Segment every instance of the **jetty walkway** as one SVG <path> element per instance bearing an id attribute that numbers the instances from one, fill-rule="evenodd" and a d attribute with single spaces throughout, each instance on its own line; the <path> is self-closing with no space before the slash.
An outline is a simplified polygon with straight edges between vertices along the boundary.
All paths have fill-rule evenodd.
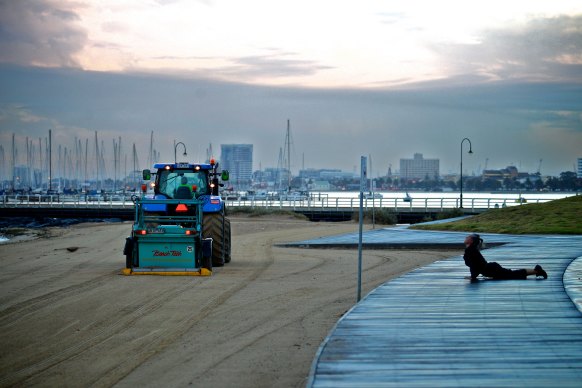
<path id="1" fill-rule="evenodd" d="M 133 203 L 129 197 L 119 196 L 111 196 L 107 197 L 86 195 L 50 195 L 23 194 L 19 195 L 0 195 L 0 209 L 3 217 L 45 217 L 68 218 L 116 218 L 131 220 L 134 216 Z M 297 198 L 275 199 L 264 198 L 260 199 L 226 199 L 227 208 L 241 208 L 279 210 L 289 211 L 302 214 L 314 221 L 339 221 L 350 220 L 359 209 L 359 197 L 336 197 L 323 193 L 311 193 L 310 196 Z M 362 203 L 366 211 L 377 210 L 388 210 L 396 216 L 399 223 L 415 223 L 427 219 L 433 219 L 443 212 L 458 210 L 460 205 L 459 197 L 455 195 L 434 196 L 419 193 L 409 198 L 399 197 L 365 198 Z M 542 196 L 525 198 L 515 194 L 493 194 L 477 198 L 465 198 L 463 213 L 472 215 L 481 213 L 490 209 L 509 206 L 518 206 L 528 203 L 541 203 L 551 201 L 554 196 Z"/>
<path id="2" fill-rule="evenodd" d="M 408 244 L 418 249 L 423 243 L 432 248 L 441 244 L 450 248 L 455 243 L 459 248 L 459 255 L 418 269 L 378 287 L 341 318 L 321 346 L 313 363 L 308 387 L 432 387 L 436 386 L 459 387 L 489 386 L 534 387 L 579 387 L 582 379 L 582 236 L 520 236 L 483 234 L 484 241 L 494 247 L 483 251 L 487 261 L 496 261 L 509 268 L 532 268 L 538 263 L 548 272 L 548 280 L 530 277 L 526 280 L 493 281 L 482 278 L 474 283 L 464 277 L 470 274 L 462 258 L 464 233 L 448 232 L 414 231 L 403 227 L 374 230 L 365 233 L 363 241 L 367 248 L 401 248 Z M 314 248 L 335 245 L 357 245 L 357 233 L 298 242 L 290 245 Z"/>

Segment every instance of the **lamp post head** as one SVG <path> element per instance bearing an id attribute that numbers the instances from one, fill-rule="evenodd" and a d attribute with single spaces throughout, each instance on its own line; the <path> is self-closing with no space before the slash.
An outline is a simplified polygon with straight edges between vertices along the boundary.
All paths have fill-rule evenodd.
<path id="1" fill-rule="evenodd" d="M 461 142 L 461 154 L 462 152 L 462 146 L 465 141 L 467 141 L 469 144 L 469 149 L 468 153 L 471 154 L 473 153 L 472 148 L 472 144 L 469 138 L 463 138 Z"/>
<path id="2" fill-rule="evenodd" d="M 178 145 L 180 145 L 180 144 L 184 147 L 184 151 L 183 155 L 184 157 L 187 156 L 187 152 L 185 144 L 182 142 L 177 142 L 179 143 L 175 143 L 174 147 L 175 159 L 175 163 L 177 163 L 176 157 Z"/>

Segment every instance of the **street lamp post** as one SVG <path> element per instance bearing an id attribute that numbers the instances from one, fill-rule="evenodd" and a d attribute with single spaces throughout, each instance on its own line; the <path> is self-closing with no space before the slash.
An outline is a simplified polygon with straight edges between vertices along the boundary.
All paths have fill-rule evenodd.
<path id="1" fill-rule="evenodd" d="M 463 206 L 463 161 L 462 163 L 463 157 L 463 149 L 462 151 L 463 144 L 465 140 L 468 141 L 470 147 L 468 153 L 470 154 L 474 153 L 472 151 L 472 146 L 471 142 L 468 138 L 464 138 L 461 142 L 461 148 L 460 169 L 460 207 L 462 210 Z"/>
<path id="2" fill-rule="evenodd" d="M 184 146 L 184 151 L 183 156 L 187 156 L 186 147 L 184 143 L 183 142 L 179 142 L 175 144 L 175 163 L 177 163 L 177 149 L 178 145 L 182 144 L 183 148 Z"/>

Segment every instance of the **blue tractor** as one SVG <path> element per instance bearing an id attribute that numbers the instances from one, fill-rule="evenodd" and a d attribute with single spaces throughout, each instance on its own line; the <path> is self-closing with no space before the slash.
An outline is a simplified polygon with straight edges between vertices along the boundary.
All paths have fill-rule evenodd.
<path id="1" fill-rule="evenodd" d="M 219 193 L 219 187 L 224 185 L 220 182 L 229 180 L 228 170 L 218 171 L 218 163 L 212 158 L 209 163 L 155 163 L 153 173 L 150 169 L 143 170 L 143 181 L 150 181 L 148 186 L 153 187 L 153 194 L 147 194 L 148 199 L 142 202 L 143 213 L 147 215 L 156 215 L 168 219 L 184 220 L 185 210 L 189 201 L 199 202 L 201 206 L 192 206 L 185 212 L 197 212 L 196 217 L 200 222 L 200 240 L 212 241 L 211 256 L 212 267 L 219 267 L 231 261 L 231 228 L 230 221 L 226 216 L 226 206 Z M 126 244 L 126 266 L 135 267 L 139 262 L 139 249 L 132 249 Z M 132 234 L 129 245 L 139 245 L 140 237 Z M 185 227 L 193 226 L 183 222 L 181 225 Z M 151 183 L 152 176 L 156 177 Z"/>

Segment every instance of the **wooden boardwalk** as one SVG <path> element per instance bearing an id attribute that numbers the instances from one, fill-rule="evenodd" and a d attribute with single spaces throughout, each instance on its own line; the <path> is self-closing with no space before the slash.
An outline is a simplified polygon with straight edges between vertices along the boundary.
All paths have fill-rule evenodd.
<path id="1" fill-rule="evenodd" d="M 582 265 L 573 265 L 575 271 L 565 271 L 575 258 L 581 257 L 576 263 L 582 262 L 582 236 L 511 236 L 485 235 L 485 239 L 508 244 L 485 250 L 483 255 L 490 261 L 496 261 L 509 268 L 525 268 L 541 264 L 550 276 L 547 280 L 531 278 L 524 280 L 496 281 L 483 279 L 473 282 L 463 278 L 469 274 L 460 255 L 416 270 L 380 286 L 342 317 L 320 348 L 314 361 L 308 387 L 501 387 L 582 387 L 582 314 L 580 310 Z M 453 239 L 458 242 L 461 255 L 463 234 L 407 231 L 386 229 L 372 232 L 374 240 L 397 244 L 401 240 L 450 243 Z M 353 240 L 354 234 L 331 238 L 337 242 Z M 297 243 L 301 245 L 328 244 L 325 239 Z M 566 282 L 570 297 L 565 289 Z"/>

